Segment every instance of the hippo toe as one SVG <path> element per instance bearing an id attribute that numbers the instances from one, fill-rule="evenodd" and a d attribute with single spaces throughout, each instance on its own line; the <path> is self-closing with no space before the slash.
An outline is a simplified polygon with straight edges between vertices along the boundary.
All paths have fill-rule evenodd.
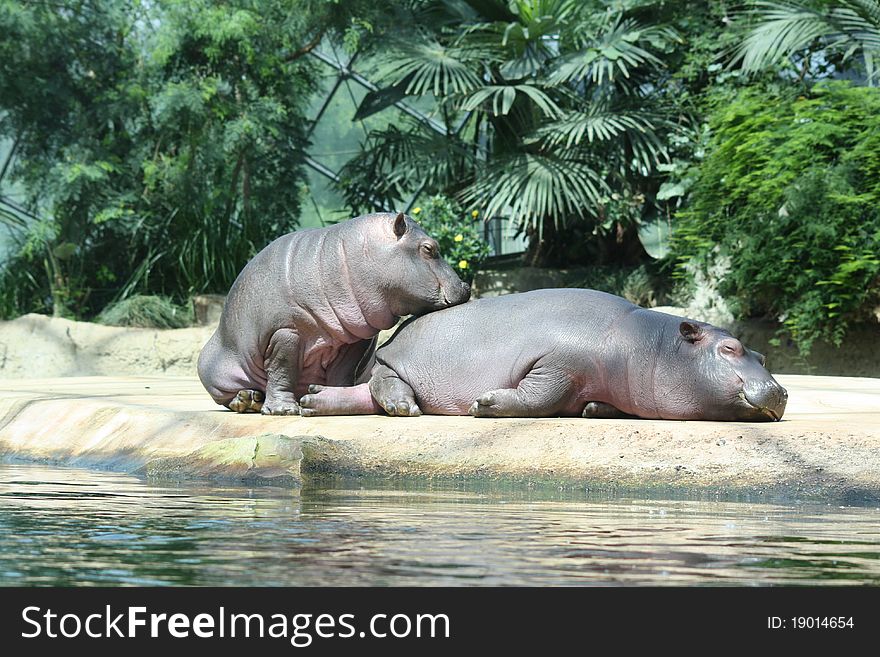
<path id="1" fill-rule="evenodd" d="M 264 392 L 257 390 L 249 390 L 240 390 L 232 400 L 226 405 L 229 409 L 238 413 L 255 412 L 260 412 L 262 408 L 265 397 Z"/>

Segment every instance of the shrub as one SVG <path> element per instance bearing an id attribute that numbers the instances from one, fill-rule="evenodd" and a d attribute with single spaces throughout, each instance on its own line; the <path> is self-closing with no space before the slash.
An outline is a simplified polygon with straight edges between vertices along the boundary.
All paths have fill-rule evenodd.
<path id="1" fill-rule="evenodd" d="M 731 98 L 719 98 L 709 122 L 714 133 L 685 210 L 679 213 L 671 245 L 682 272 L 685 265 L 707 267 L 719 257 L 730 259 L 730 267 L 718 287 L 739 317 L 769 315 L 781 321 L 803 353 L 808 353 L 814 341 L 822 338 L 839 345 L 850 322 L 868 315 L 880 297 L 880 89 L 835 82 L 821 84 L 803 94 L 746 89 Z"/>
<path id="2" fill-rule="evenodd" d="M 56 315 L 90 317 L 112 300 L 138 293 L 168 295 L 183 300 L 194 292 L 226 290 L 249 258 L 273 238 L 297 226 L 301 184 L 305 179 L 301 150 L 305 143 L 305 113 L 315 79 L 313 64 L 291 52 L 310 14 L 290 11 L 289 2 L 248 2 L 95 0 L 87 3 L 0 3 L 0 137 L 16 143 L 15 158 L 6 175 L 27 192 L 21 203 L 34 218 L 16 229 L 25 247 L 11 258 L 29 274 L 28 289 L 40 302 L 3 292 L 0 313 L 5 317 L 47 306 Z M 3 280 L 14 281 L 18 274 L 0 272 Z"/>
<path id="3" fill-rule="evenodd" d="M 665 297 L 665 282 L 659 273 L 644 265 L 633 267 L 610 266 L 596 265 L 586 269 L 583 277 L 576 281 L 572 287 L 594 289 L 623 297 L 635 304 L 645 307 L 653 307 L 659 304 Z"/>
<path id="4" fill-rule="evenodd" d="M 438 195 L 430 197 L 424 205 L 412 209 L 412 213 L 425 231 L 439 243 L 441 254 L 464 281 L 470 283 L 483 262 L 489 256 L 489 247 L 481 234 L 482 223 L 476 211 L 466 212 L 449 198 Z"/>
<path id="5" fill-rule="evenodd" d="M 175 328 L 181 328 L 191 325 L 193 318 L 192 308 L 177 305 L 167 297 L 147 295 L 137 295 L 109 305 L 95 320 L 99 323 L 115 326 L 168 329 Z"/>

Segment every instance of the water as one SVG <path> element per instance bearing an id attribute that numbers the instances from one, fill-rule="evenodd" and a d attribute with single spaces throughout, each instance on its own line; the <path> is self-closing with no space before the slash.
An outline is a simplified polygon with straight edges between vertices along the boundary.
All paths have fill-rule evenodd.
<path id="1" fill-rule="evenodd" d="M 859 507 L 798 503 L 788 505 L 746 502 L 643 499 L 570 493 L 549 494 L 519 489 L 453 490 L 423 485 L 402 490 L 351 482 L 297 491 L 169 485 L 118 474 L 26 465 L 0 465 L 0 584 L 13 585 L 658 585 L 880 584 L 880 511 L 875 505 Z"/>

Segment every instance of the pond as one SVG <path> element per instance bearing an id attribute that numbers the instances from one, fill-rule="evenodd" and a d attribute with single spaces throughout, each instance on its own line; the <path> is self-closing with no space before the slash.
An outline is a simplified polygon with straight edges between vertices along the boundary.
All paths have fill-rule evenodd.
<path id="1" fill-rule="evenodd" d="M 880 511 L 875 504 L 844 506 L 818 503 L 704 499 L 655 499 L 641 496 L 528 490 L 523 487 L 442 485 L 332 480 L 298 490 L 167 484 L 121 474 L 34 465 L 0 465 L 0 585 L 427 585 L 665 585 L 880 584 Z"/>

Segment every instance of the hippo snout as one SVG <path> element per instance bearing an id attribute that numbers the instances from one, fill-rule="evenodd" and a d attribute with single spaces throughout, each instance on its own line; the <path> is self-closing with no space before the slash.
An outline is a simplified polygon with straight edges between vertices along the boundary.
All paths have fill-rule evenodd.
<path id="1" fill-rule="evenodd" d="M 788 394 L 785 388 L 780 385 L 774 380 L 748 380 L 744 383 L 742 394 L 744 400 L 752 407 L 772 420 L 779 421 L 783 416 L 787 402 Z"/>
<path id="2" fill-rule="evenodd" d="M 443 288 L 442 293 L 447 305 L 452 306 L 466 302 L 470 297 L 471 292 L 470 285 L 464 282 L 461 282 L 457 285 L 452 285 L 450 290 L 444 289 Z"/>

